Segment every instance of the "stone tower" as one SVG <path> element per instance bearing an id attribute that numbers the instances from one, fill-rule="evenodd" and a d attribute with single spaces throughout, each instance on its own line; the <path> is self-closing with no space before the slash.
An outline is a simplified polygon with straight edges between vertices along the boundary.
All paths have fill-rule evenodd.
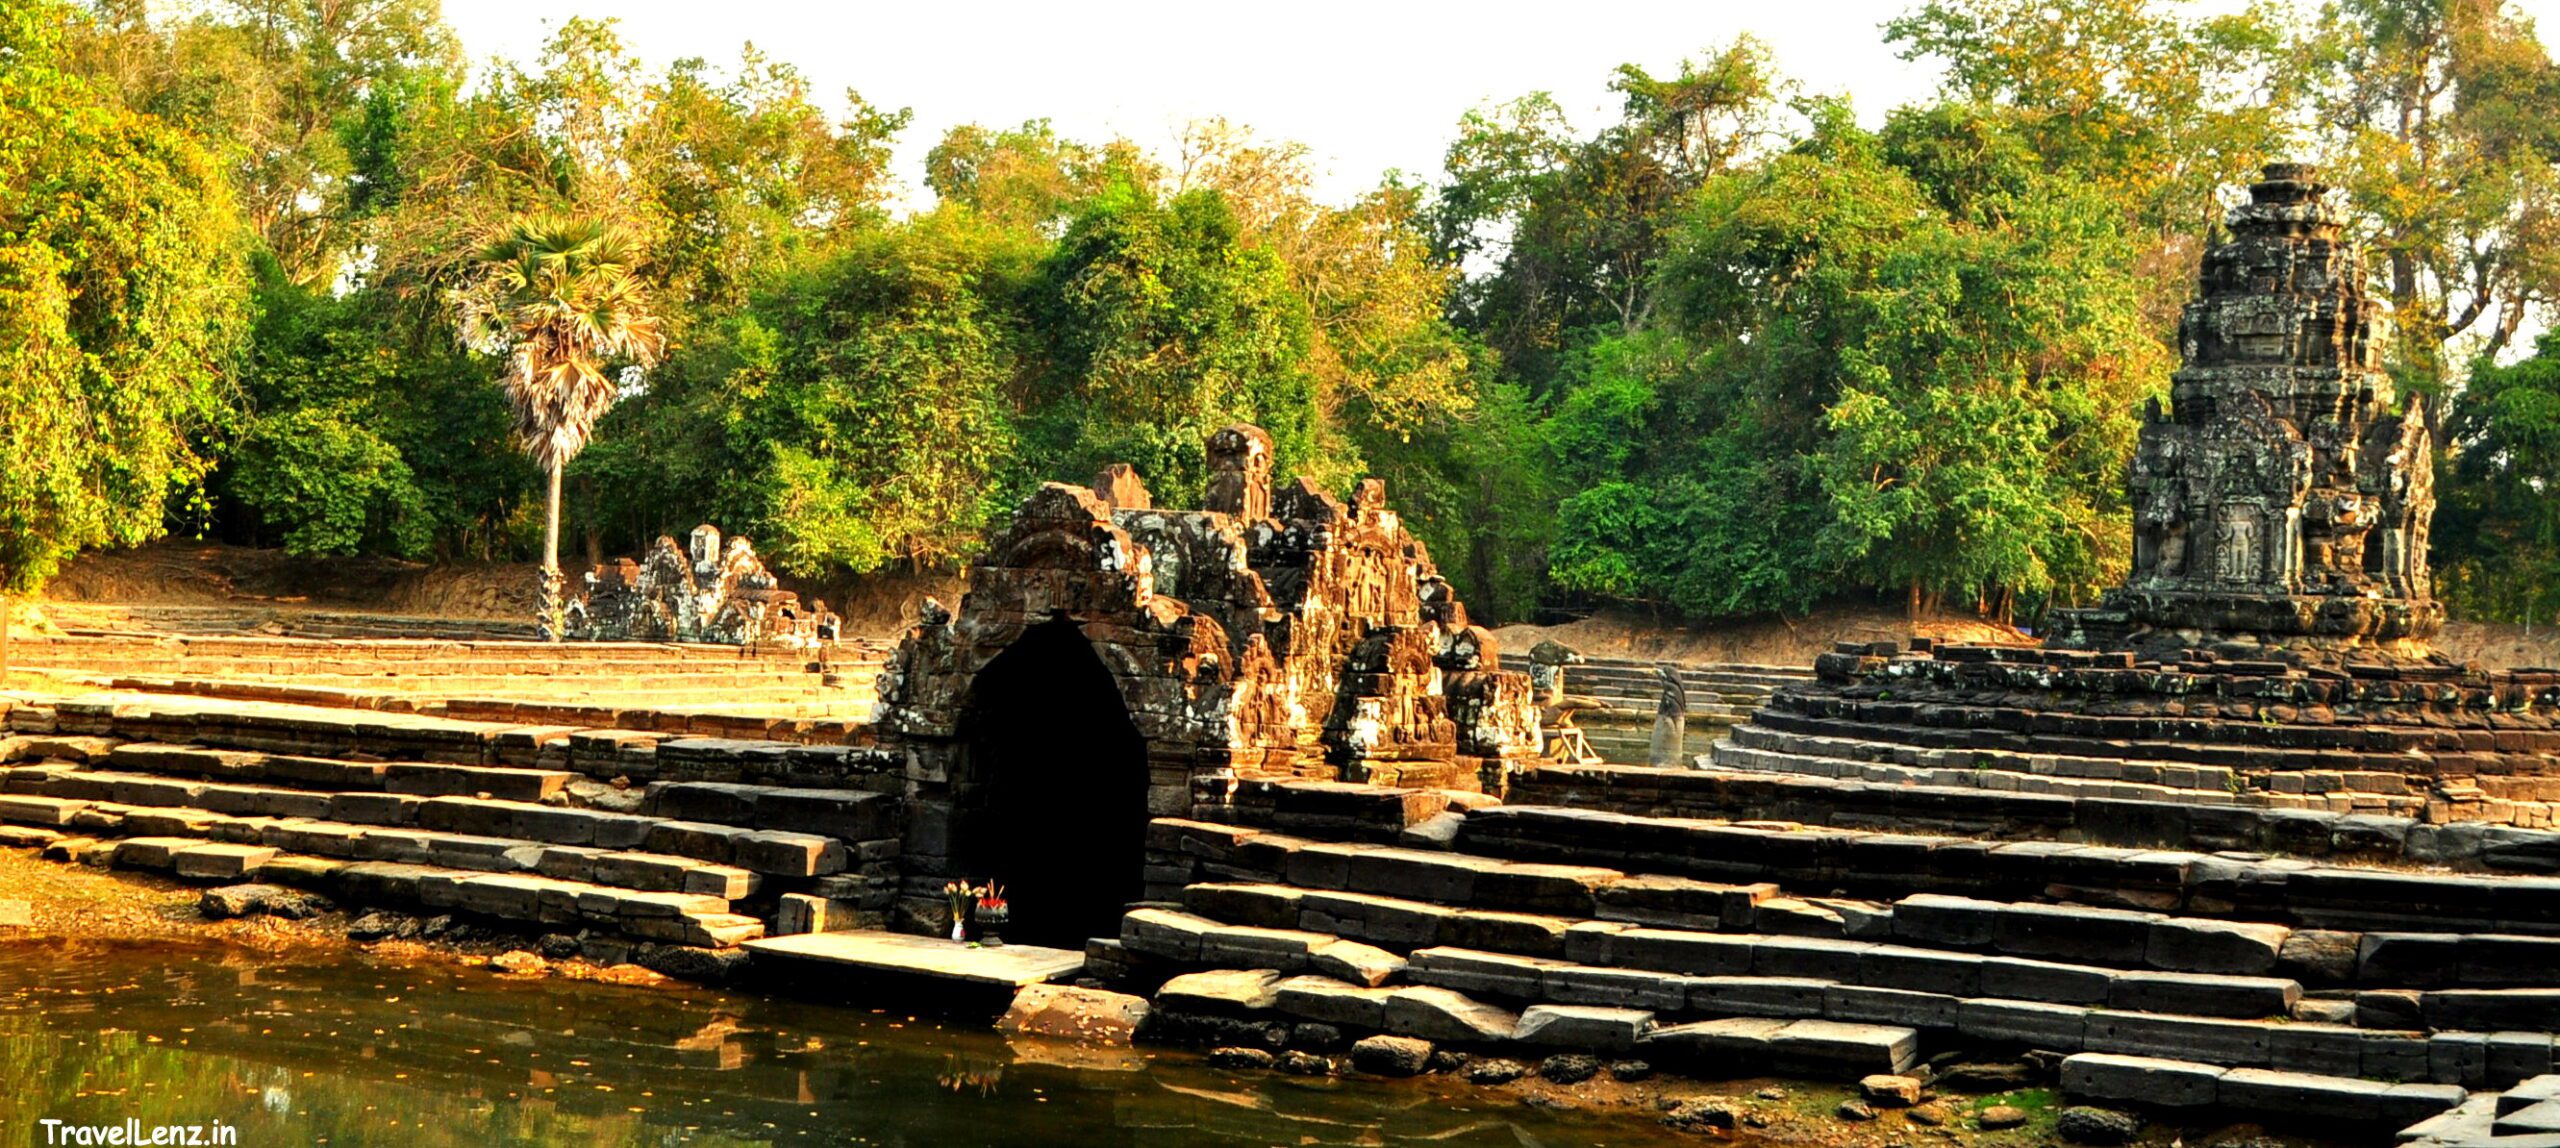
<path id="1" fill-rule="evenodd" d="M 2135 535 L 2132 572 L 2095 610 L 2058 611 L 2052 644 L 2064 648 L 2256 647 L 2329 661 L 2343 653 L 2420 655 L 2443 615 L 2432 596 L 2425 546 L 2433 505 L 2430 441 L 2417 405 L 2402 406 L 2379 360 L 2389 327 L 2384 305 L 2366 295 L 2362 265 L 2313 167 L 2271 163 L 2228 219 L 2230 236 L 2204 256 L 2199 297 L 2186 305 L 2179 330 L 2184 365 L 2174 376 L 2169 412 L 2151 404 L 2128 475 Z"/>

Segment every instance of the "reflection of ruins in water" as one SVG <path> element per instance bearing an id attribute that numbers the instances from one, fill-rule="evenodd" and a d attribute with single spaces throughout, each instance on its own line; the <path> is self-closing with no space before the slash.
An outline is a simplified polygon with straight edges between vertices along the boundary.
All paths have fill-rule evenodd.
<path id="1" fill-rule="evenodd" d="M 1274 1075 L 1241 1080 L 1184 1056 L 1004 1039 L 973 1019 L 949 1022 L 685 987 L 643 989 L 560 979 L 523 979 L 339 953 L 307 957 L 197 947 L 28 944 L 0 947 L 0 1079 L 0 1127 L 34 1130 L 38 1120 L 234 1125 L 242 1144 L 325 1142 L 455 1144 L 899 1143 L 920 1145 L 1395 1144 L 1677 1143 L 1647 1119 L 1597 1118 L 1518 1108 L 1511 1097 L 1443 1082 L 1307 1081 Z"/>

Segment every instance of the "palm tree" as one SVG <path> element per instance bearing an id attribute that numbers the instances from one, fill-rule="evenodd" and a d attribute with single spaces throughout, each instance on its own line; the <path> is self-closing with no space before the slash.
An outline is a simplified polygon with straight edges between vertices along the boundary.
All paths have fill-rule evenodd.
<path id="1" fill-rule="evenodd" d="M 607 369 L 617 363 L 643 369 L 655 363 L 664 345 L 661 325 L 640 272 L 641 245 L 628 229 L 601 219 L 541 213 L 518 218 L 480 257 L 477 280 L 459 296 L 460 336 L 466 347 L 505 354 L 503 385 L 513 411 L 517 441 L 549 475 L 541 623 L 546 637 L 560 637 L 564 605 L 558 560 L 563 466 L 587 444 L 597 422 L 618 396 L 619 386 Z"/>

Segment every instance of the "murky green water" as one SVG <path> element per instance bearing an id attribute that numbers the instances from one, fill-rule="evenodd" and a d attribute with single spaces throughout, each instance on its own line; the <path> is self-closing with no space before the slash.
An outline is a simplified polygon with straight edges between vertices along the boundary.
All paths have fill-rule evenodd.
<path id="1" fill-rule="evenodd" d="M 46 1117 L 73 1124 L 227 1125 L 239 1144 L 445 1144 L 1318 1145 L 1661 1145 L 1677 1141 L 1642 1118 L 1547 1112 L 1453 1082 L 1314 1081 L 1210 1070 L 1185 1053 L 1105 1052 L 1007 1040 L 978 1026 L 699 989 L 636 989 L 374 961 L 359 954 L 279 958 L 224 948 L 42 943 L 0 944 L 0 1145 L 46 1144 Z"/>

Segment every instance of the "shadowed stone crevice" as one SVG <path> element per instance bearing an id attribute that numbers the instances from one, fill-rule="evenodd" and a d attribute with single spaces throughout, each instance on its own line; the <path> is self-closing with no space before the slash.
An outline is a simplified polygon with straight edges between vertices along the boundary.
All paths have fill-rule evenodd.
<path id="1" fill-rule="evenodd" d="M 960 720 L 964 747 L 956 765 L 955 850 L 966 875 L 1003 884 L 1017 912 L 1004 934 L 1026 943 L 1079 947 L 1089 937 L 1114 932 L 1120 912 L 1140 894 L 1146 821 L 1146 749 L 1109 670 L 1073 624 L 1057 621 L 1032 627 L 981 671 Z"/>

